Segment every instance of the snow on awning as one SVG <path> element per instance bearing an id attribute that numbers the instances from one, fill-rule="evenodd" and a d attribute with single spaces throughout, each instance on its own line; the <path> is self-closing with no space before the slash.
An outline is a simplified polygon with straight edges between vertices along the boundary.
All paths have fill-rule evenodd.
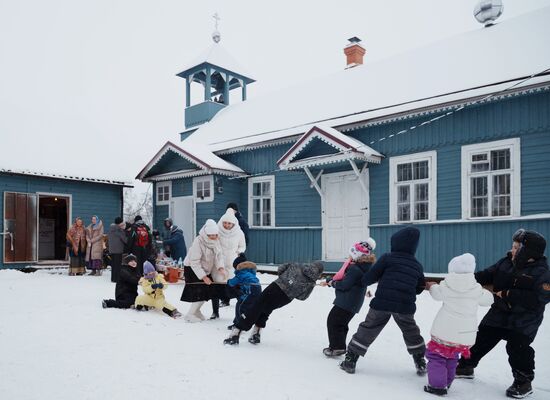
<path id="1" fill-rule="evenodd" d="M 42 172 L 26 170 L 8 169 L 0 168 L 0 173 L 6 174 L 32 176 L 42 178 L 47 178 L 64 180 L 85 182 L 127 187 L 132 189 L 133 185 L 131 183 L 123 181 L 98 178 L 82 177 L 62 174 L 56 173 Z"/>
<path id="2" fill-rule="evenodd" d="M 318 125 L 313 125 L 277 162 L 279 168 L 285 170 L 299 169 L 303 168 L 356 160 L 374 163 L 380 163 L 383 155 L 360 141 L 343 134 L 337 130 L 328 126 Z M 305 151 L 316 141 L 320 141 L 326 144 L 325 149 L 320 149 L 316 152 L 309 154 Z M 306 155 L 302 159 L 300 155 Z"/>
<path id="3" fill-rule="evenodd" d="M 162 148 L 150 161 L 143 169 L 136 178 L 143 181 L 158 181 L 206 175 L 215 174 L 230 176 L 236 176 L 247 175 L 244 171 L 235 165 L 224 160 L 217 156 L 209 150 L 207 146 L 196 143 L 189 143 L 185 142 L 185 150 L 171 142 L 167 142 Z M 186 161 L 189 167 L 184 168 L 173 171 L 168 171 L 159 173 L 151 172 L 170 151 Z"/>

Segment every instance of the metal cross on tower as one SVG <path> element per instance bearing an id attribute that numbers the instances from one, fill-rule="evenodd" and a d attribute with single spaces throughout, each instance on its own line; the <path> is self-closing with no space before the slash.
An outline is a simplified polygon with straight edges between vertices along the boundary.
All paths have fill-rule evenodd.
<path id="1" fill-rule="evenodd" d="M 212 37 L 215 43 L 218 43 L 221 39 L 221 35 L 219 31 L 218 30 L 218 23 L 221 18 L 219 16 L 217 12 L 212 16 L 215 20 L 215 30 L 212 35 Z"/>

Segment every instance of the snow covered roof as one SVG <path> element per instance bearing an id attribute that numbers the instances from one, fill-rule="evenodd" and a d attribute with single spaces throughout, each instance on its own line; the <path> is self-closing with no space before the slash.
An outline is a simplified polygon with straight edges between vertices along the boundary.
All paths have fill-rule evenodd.
<path id="1" fill-rule="evenodd" d="M 244 67 L 243 67 L 227 52 L 223 46 L 218 43 L 213 43 L 213 44 L 188 65 L 177 75 L 182 76 L 195 67 L 204 63 L 208 63 L 215 66 L 222 68 L 250 79 L 252 82 L 254 80 Z"/>
<path id="2" fill-rule="evenodd" d="M 50 173 L 44 172 L 40 172 L 25 170 L 20 170 L 8 169 L 0 168 L 0 174 L 5 174 L 22 175 L 39 177 L 57 179 L 83 182 L 103 184 L 128 187 L 134 187 L 130 183 L 121 181 L 111 180 L 96 178 L 81 177 Z"/>
<path id="3" fill-rule="evenodd" d="M 213 153 L 209 150 L 208 146 L 197 143 L 189 143 L 185 140 L 184 145 L 185 149 L 176 145 L 171 142 L 167 142 L 138 175 L 136 178 L 143 181 L 154 180 L 166 180 L 194 176 L 210 174 L 214 172 L 219 174 L 232 176 L 245 175 L 244 171 L 235 165 L 224 160 Z M 196 166 L 196 168 L 186 168 L 181 170 L 168 172 L 161 174 L 155 174 L 154 177 L 148 177 L 148 174 L 151 170 L 170 150 L 190 163 Z"/>
<path id="4" fill-rule="evenodd" d="M 550 6 L 488 27 L 484 27 L 453 37 L 374 63 L 369 63 L 336 73 L 331 76 L 301 84 L 291 88 L 232 105 L 220 111 L 213 120 L 197 129 L 185 142 L 208 144 L 213 153 L 248 145 L 303 134 L 307 127 L 320 122 L 332 126 L 340 126 L 438 106 L 500 91 L 508 88 L 515 82 L 550 68 L 550 52 L 547 47 L 550 34 Z M 546 74 L 534 78 L 516 86 L 518 88 L 550 82 L 550 75 Z"/>
<path id="5" fill-rule="evenodd" d="M 277 161 L 277 165 L 284 169 L 300 168 L 304 165 L 309 166 L 327 164 L 333 162 L 346 161 L 349 159 L 360 159 L 372 162 L 379 163 L 383 155 L 360 141 L 350 137 L 329 126 L 323 125 L 314 125 Z M 320 155 L 302 160 L 293 161 L 310 143 L 316 139 L 328 144 L 332 147 L 337 150 L 337 153 Z"/>

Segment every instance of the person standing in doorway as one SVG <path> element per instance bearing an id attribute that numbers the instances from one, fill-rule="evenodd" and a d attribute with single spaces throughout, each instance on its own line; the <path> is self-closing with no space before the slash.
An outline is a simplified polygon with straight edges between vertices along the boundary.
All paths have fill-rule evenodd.
<path id="1" fill-rule="evenodd" d="M 72 226 L 67 232 L 66 237 L 69 247 L 69 255 L 70 259 L 69 272 L 69 276 L 82 275 L 85 273 L 85 266 L 86 248 L 87 244 L 86 239 L 86 231 L 81 218 L 77 216 Z"/>
<path id="2" fill-rule="evenodd" d="M 245 241 L 247 248 L 249 245 L 249 226 L 248 224 L 240 212 L 239 213 L 238 207 L 236 203 L 228 203 L 226 209 L 231 209 L 234 213 L 236 218 L 237 218 L 239 226 L 241 229 L 245 237 Z"/>
<path id="3" fill-rule="evenodd" d="M 121 217 L 117 217 L 111 225 L 108 234 L 108 245 L 111 258 L 111 282 L 117 283 L 122 263 L 122 256 L 128 239 L 124 230 L 125 224 Z"/>
<path id="4" fill-rule="evenodd" d="M 137 215 L 134 219 L 134 223 L 131 227 L 128 245 L 130 252 L 136 256 L 138 264 L 137 266 L 139 275 L 143 275 L 143 264 L 150 256 L 152 252 L 152 236 L 150 228 L 145 223 L 140 215 Z"/>
<path id="5" fill-rule="evenodd" d="M 91 220 L 91 224 L 86 229 L 86 239 L 87 243 L 86 260 L 88 267 L 91 271 L 89 275 L 101 275 L 102 270 L 103 248 L 103 238 L 104 230 L 102 221 L 100 220 L 98 216 L 94 215 Z"/>

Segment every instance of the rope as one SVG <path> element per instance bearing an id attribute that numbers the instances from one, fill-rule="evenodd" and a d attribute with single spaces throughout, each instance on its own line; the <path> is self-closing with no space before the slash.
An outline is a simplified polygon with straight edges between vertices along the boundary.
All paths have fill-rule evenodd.
<path id="1" fill-rule="evenodd" d="M 539 72 L 531 74 L 531 75 L 497 92 L 488 95 L 480 99 L 474 101 L 468 104 L 464 104 L 457 107 L 457 108 L 446 113 L 422 122 L 411 126 L 396 133 L 393 133 L 387 136 L 369 142 L 370 145 L 381 142 L 385 140 L 394 138 L 398 136 L 414 130 L 417 128 L 427 125 L 431 123 L 450 116 L 467 108 L 496 96 L 500 95 L 538 76 L 546 74 L 550 72 L 550 68 L 546 68 Z M 231 177 L 227 178 L 230 180 L 237 179 L 244 179 L 252 177 L 260 176 L 283 171 L 279 168 L 276 169 L 242 176 Z"/>

